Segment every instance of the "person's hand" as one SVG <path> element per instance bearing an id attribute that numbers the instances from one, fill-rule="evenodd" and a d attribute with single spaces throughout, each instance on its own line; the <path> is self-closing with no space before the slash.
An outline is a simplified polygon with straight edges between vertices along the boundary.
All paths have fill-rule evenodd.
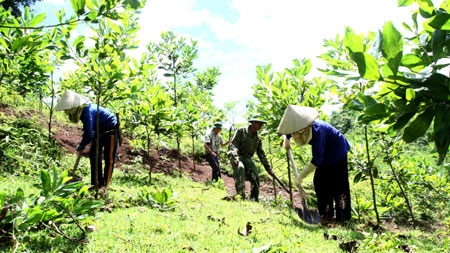
<path id="1" fill-rule="evenodd" d="M 284 137 L 283 146 L 286 150 L 287 150 L 291 149 L 290 140 L 291 139 L 285 138 Z"/>
<path id="2" fill-rule="evenodd" d="M 85 148 L 85 146 L 78 145 L 76 148 L 76 151 L 79 152 L 83 151 Z"/>
<path id="3" fill-rule="evenodd" d="M 272 168 L 271 168 L 268 170 L 266 171 L 270 174 L 268 175 L 274 176 L 274 172 Z"/>

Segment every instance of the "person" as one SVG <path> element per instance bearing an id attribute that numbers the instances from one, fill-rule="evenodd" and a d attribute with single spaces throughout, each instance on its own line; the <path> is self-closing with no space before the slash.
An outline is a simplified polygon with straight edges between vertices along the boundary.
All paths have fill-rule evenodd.
<path id="1" fill-rule="evenodd" d="M 97 105 L 93 104 L 87 98 L 67 89 L 55 107 L 55 111 L 64 111 L 72 123 L 77 123 L 81 121 L 83 125 L 83 133 L 82 138 L 76 149 L 77 152 L 82 152 L 89 143 L 90 149 L 89 153 L 91 176 L 91 185 L 106 189 L 110 182 L 112 175 L 116 157 L 119 136 L 118 135 L 118 126 L 117 117 L 105 108 L 100 106 L 97 111 Z M 98 128 L 99 135 L 98 150 L 96 144 L 97 132 L 97 119 L 99 123 Z M 102 152 L 105 165 L 103 171 L 102 164 Z M 95 168 L 97 168 L 97 183 L 95 176 Z M 97 166 L 95 164 L 97 155 Z"/>
<path id="2" fill-rule="evenodd" d="M 262 141 L 258 133 L 258 132 L 266 121 L 262 120 L 259 115 L 254 115 L 249 121 L 250 125 L 239 128 L 235 133 L 229 145 L 229 150 L 227 153 L 233 168 L 236 193 L 245 199 L 245 181 L 246 177 L 251 182 L 250 196 L 250 200 L 259 201 L 259 193 L 260 179 L 258 171 L 252 158 L 255 152 L 256 152 L 259 159 L 265 169 L 270 175 L 275 175 L 267 159 L 264 151 L 262 147 Z"/>
<path id="3" fill-rule="evenodd" d="M 228 145 L 230 141 L 224 142 L 220 134 L 222 130 L 222 123 L 218 122 L 215 122 L 212 129 L 205 136 L 204 142 L 205 152 L 205 157 L 212 169 L 212 182 L 217 182 L 220 177 L 221 179 L 220 166 L 219 155 L 220 151 L 220 147 Z"/>
<path id="4" fill-rule="evenodd" d="M 348 176 L 348 167 L 347 154 L 350 150 L 350 146 L 347 140 L 342 133 L 328 123 L 318 119 L 319 112 L 315 108 L 293 105 L 289 105 L 285 111 L 278 127 L 277 132 L 287 136 L 284 140 L 284 147 L 290 150 L 290 138 L 292 137 L 297 145 L 304 146 L 307 144 L 311 145 L 312 155 L 312 159 L 300 173 L 296 177 L 296 184 L 300 186 L 304 178 L 315 170 L 313 182 L 317 200 L 318 210 L 321 217 L 321 223 L 325 225 L 331 222 L 343 223 L 351 219 L 351 200 Z"/>

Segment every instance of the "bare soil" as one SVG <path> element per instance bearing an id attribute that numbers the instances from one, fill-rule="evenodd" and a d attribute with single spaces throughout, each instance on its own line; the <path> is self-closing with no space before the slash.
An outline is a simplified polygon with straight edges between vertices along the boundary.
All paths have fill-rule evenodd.
<path id="1" fill-rule="evenodd" d="M 171 174 L 175 171 L 187 175 L 195 182 L 206 182 L 212 178 L 212 171 L 206 160 L 194 160 L 190 157 L 183 154 L 179 154 L 177 150 L 153 147 L 151 150 L 150 158 L 143 152 L 134 152 L 127 139 L 124 138 L 123 144 L 118 147 L 118 157 L 115 168 L 120 170 L 124 164 L 133 164 L 136 156 L 140 155 L 145 159 L 150 159 L 149 163 L 152 167 L 152 173 L 162 173 Z M 58 142 L 69 152 L 75 154 L 77 146 L 81 139 L 82 131 L 81 125 L 70 124 L 63 124 L 56 122 L 52 122 L 52 129 L 54 139 Z M 290 195 L 282 189 L 278 184 L 274 187 L 272 180 L 262 180 L 260 187 L 260 198 L 269 197 L 274 197 L 274 192 L 281 193 L 288 199 Z M 223 173 L 221 177 L 228 196 L 232 196 L 236 195 L 234 178 Z M 246 180 L 246 196 L 250 196 L 250 183 Z M 294 201 L 295 207 L 299 205 L 298 197 L 294 193 Z M 89 148 L 88 146 L 83 154 L 87 158 Z M 178 160 L 179 157 L 181 162 L 179 167 Z"/>

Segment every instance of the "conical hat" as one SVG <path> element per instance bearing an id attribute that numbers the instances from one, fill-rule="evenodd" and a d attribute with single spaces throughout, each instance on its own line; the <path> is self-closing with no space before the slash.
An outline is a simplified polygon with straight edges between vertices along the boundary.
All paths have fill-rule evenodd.
<path id="1" fill-rule="evenodd" d="M 278 127 L 277 132 L 280 134 L 290 134 L 301 130 L 309 125 L 318 117 L 319 113 L 315 108 L 302 106 L 292 105 L 288 105 L 287 109 L 286 109 Z"/>
<path id="2" fill-rule="evenodd" d="M 89 103 L 91 101 L 89 99 L 81 95 L 70 90 L 66 90 L 65 92 L 56 105 L 55 108 L 56 111 L 60 111 L 74 108 L 79 106 L 85 104 Z"/>

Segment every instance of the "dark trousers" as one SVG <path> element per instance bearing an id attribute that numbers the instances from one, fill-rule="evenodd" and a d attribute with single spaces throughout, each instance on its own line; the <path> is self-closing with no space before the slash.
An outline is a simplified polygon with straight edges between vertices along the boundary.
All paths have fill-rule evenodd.
<path id="1" fill-rule="evenodd" d="M 118 140 L 118 135 L 117 131 L 113 131 L 106 134 L 101 135 L 99 140 L 98 159 L 97 167 L 98 183 L 98 187 L 108 186 L 111 179 L 115 163 L 116 156 L 117 152 Z M 96 152 L 96 138 L 95 136 L 93 141 L 92 141 L 89 155 L 91 168 L 91 184 L 95 185 L 95 168 Z M 105 165 L 103 170 L 102 163 L 102 159 L 106 160 L 105 161 Z"/>
<path id="2" fill-rule="evenodd" d="M 212 169 L 212 181 L 217 181 L 220 177 L 221 179 L 220 166 L 219 160 L 219 156 L 217 153 L 216 157 L 212 157 L 212 155 L 208 153 L 207 153 L 205 157 Z"/>
<path id="3" fill-rule="evenodd" d="M 317 198 L 318 211 L 322 218 L 329 221 L 335 216 L 337 222 L 341 222 L 351 220 L 351 203 L 350 190 L 348 178 L 348 171 L 347 156 L 338 163 L 331 166 L 321 166 L 316 169 L 314 177 L 314 186 Z"/>

